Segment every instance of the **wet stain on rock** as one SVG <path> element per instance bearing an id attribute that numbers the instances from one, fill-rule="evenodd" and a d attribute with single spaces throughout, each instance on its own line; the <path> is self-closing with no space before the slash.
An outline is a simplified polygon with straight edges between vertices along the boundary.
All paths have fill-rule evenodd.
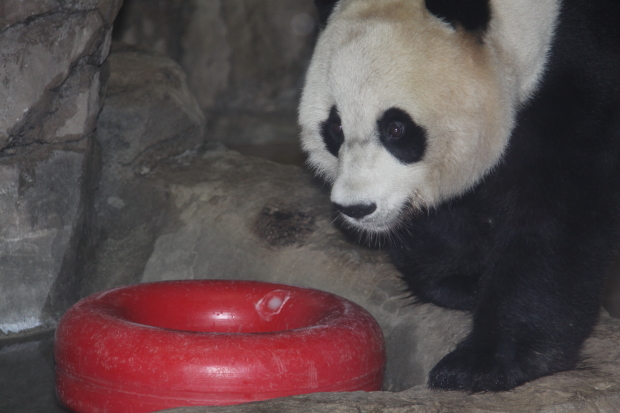
<path id="1" fill-rule="evenodd" d="M 314 217 L 294 207 L 288 206 L 282 206 L 268 205 L 263 208 L 258 217 L 254 227 L 255 233 L 272 247 L 279 248 L 294 245 L 302 245 L 304 240 L 314 231 L 314 226 L 315 222 Z"/>

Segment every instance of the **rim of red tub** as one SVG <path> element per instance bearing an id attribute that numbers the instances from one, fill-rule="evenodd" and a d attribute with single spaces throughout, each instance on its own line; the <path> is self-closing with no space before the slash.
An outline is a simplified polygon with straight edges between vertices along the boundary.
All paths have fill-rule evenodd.
<path id="1" fill-rule="evenodd" d="M 58 396 L 64 404 L 78 412 L 120 412 L 137 413 L 183 406 L 233 404 L 306 393 L 332 391 L 381 390 L 385 360 L 384 340 L 380 327 L 368 312 L 356 304 L 333 294 L 313 289 L 255 281 L 205 280 L 187 280 L 149 283 L 117 288 L 89 296 L 76 304 L 61 319 L 56 334 L 55 350 Z"/>

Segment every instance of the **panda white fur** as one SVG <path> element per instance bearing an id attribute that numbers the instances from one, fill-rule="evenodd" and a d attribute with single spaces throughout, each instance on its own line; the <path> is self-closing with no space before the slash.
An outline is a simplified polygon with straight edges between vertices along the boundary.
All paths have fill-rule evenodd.
<path id="1" fill-rule="evenodd" d="M 580 349 L 596 321 L 605 271 L 618 244 L 620 218 L 620 1 L 609 0 L 316 0 L 323 27 L 308 71 L 299 111 L 302 145 L 312 169 L 332 185 L 331 199 L 346 225 L 366 233 L 389 234 L 391 256 L 416 300 L 473 312 L 474 326 L 468 337 L 438 363 L 430 373 L 430 387 L 478 392 L 506 390 L 539 377 L 577 366 Z"/>

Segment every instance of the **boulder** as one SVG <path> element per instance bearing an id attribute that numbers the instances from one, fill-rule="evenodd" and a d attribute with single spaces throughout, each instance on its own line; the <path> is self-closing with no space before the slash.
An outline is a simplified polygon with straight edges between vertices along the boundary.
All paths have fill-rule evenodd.
<path id="1" fill-rule="evenodd" d="M 0 98 L 4 103 L 0 118 L 0 148 L 5 154 L 8 149 L 35 143 L 58 143 L 79 140 L 86 132 L 91 133 L 100 107 L 100 91 L 101 81 L 99 67 L 106 58 L 110 44 L 112 19 L 120 7 L 121 0 L 94 1 L 90 0 L 53 2 L 46 0 L 24 1 L 10 0 L 3 5 L 4 16 L 0 20 L 0 74 Z"/>
<path id="2" fill-rule="evenodd" d="M 88 229 L 92 222 L 92 200 L 97 178 L 97 146 L 93 136 L 105 81 L 101 67 L 108 53 L 112 22 L 120 6 L 121 0 L 30 1 L 3 0 L 0 18 L 0 101 L 4 102 L 0 115 L 0 221 L 0 338 L 53 325 L 60 314 L 77 299 L 83 269 L 92 246 L 88 239 Z"/>
<path id="3" fill-rule="evenodd" d="M 110 74 L 105 102 L 97 123 L 97 136 L 101 146 L 102 170 L 94 201 L 98 226 L 94 232 L 97 242 L 94 261 L 81 291 L 82 296 L 115 286 L 139 282 L 145 263 L 151 252 L 156 238 L 166 220 L 165 216 L 167 199 L 166 188 L 155 184 L 146 178 L 162 159 L 174 157 L 181 160 L 204 145 L 205 119 L 186 82 L 186 75 L 177 63 L 169 57 L 146 52 L 122 45 L 115 45 L 109 58 Z"/>
<path id="4" fill-rule="evenodd" d="M 178 0 L 163 2 L 154 2 L 150 0 L 126 0 L 115 34 L 117 40 L 169 55 L 179 62 L 188 75 L 188 82 L 209 122 L 209 139 L 233 145 L 294 142 L 296 138 L 296 109 L 305 70 L 309 62 L 317 31 L 316 16 L 312 0 L 283 1 L 279 0 Z"/>
<path id="5" fill-rule="evenodd" d="M 92 198 L 92 176 L 93 140 L 86 138 L 72 145 L 31 145 L 30 150 L 4 158 L 0 158 L 0 265 L 0 335 L 13 334 L 34 328 L 52 326 L 60 314 L 79 298 L 76 294 L 80 281 L 78 272 L 83 262 L 79 255 L 80 245 L 85 244 L 83 229 L 87 226 Z"/>

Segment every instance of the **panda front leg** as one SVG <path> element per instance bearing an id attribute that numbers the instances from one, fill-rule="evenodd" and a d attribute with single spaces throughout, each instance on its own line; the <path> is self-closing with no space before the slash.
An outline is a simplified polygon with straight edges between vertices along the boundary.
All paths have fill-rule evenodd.
<path id="1" fill-rule="evenodd" d="M 404 229 L 393 238 L 399 241 L 390 248 L 390 256 L 416 302 L 434 304 L 442 307 L 457 310 L 474 311 L 480 278 L 485 268 L 485 256 L 488 249 L 488 216 L 480 217 L 458 203 L 441 205 L 436 210 L 430 211 L 424 217 L 408 222 Z"/>
<path id="2" fill-rule="evenodd" d="M 578 363 L 581 346 L 590 333 L 599 313 L 599 295 L 604 272 L 603 265 L 593 265 L 576 247 L 562 252 L 544 247 L 545 242 L 535 239 L 530 235 L 525 234 L 516 237 L 495 256 L 502 257 L 491 265 L 482 277 L 476 308 L 473 313 L 473 328 L 469 335 L 434 367 L 429 374 L 429 387 L 436 389 L 459 390 L 468 392 L 505 391 L 543 376 L 574 368 Z"/>

